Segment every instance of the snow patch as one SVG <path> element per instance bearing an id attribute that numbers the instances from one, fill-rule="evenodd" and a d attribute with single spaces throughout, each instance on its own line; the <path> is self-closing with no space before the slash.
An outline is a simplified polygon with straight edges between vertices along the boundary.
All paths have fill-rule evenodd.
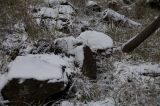
<path id="1" fill-rule="evenodd" d="M 101 101 L 93 101 L 84 103 L 82 102 L 78 102 L 74 103 L 67 101 L 63 101 L 61 104 L 61 106 L 115 106 L 114 100 L 110 98 L 106 98 L 105 100 Z"/>

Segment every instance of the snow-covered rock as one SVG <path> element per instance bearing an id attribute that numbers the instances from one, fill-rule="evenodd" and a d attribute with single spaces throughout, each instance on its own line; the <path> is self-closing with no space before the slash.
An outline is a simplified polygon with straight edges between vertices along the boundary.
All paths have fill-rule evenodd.
<path id="1" fill-rule="evenodd" d="M 74 9 L 72 9 L 74 8 L 69 5 L 60 5 L 58 6 L 57 7 L 57 8 L 59 12 L 59 13 L 63 14 L 67 14 L 74 15 L 75 13 Z"/>
<path id="2" fill-rule="evenodd" d="M 68 36 L 70 37 L 65 37 L 56 39 L 54 42 L 55 47 L 56 51 L 57 52 L 70 54 L 74 55 L 74 57 L 75 61 L 79 64 L 78 65 L 82 66 L 83 65 L 83 61 L 84 57 L 83 50 L 84 45 L 81 45 L 84 43 L 78 40 L 72 36 Z"/>
<path id="3" fill-rule="evenodd" d="M 113 41 L 110 37 L 105 34 L 101 32 L 93 31 L 86 31 L 82 33 L 76 38 L 72 37 L 74 36 L 59 38 L 54 41 L 55 48 L 56 48 L 58 52 L 63 53 L 71 54 L 75 56 L 76 63 L 77 61 L 81 67 L 82 66 L 84 58 L 84 55 L 83 48 L 86 44 L 92 51 L 102 50 L 107 49 L 113 47 Z"/>
<path id="4" fill-rule="evenodd" d="M 44 18 L 54 18 L 58 17 L 58 13 L 59 13 L 58 9 L 55 9 L 47 7 L 42 7 L 38 13 L 38 15 L 37 13 L 38 17 L 42 17 L 41 16 Z"/>
<path id="5" fill-rule="evenodd" d="M 75 11 L 73 7 L 70 5 L 57 5 L 53 8 L 47 7 L 41 7 L 37 13 L 33 13 L 33 15 L 36 19 L 37 24 L 41 25 L 43 28 L 51 31 L 53 30 L 57 30 L 64 33 L 69 33 L 70 31 L 69 27 L 72 22 L 73 18 L 73 15 L 75 15 Z"/>
<path id="6" fill-rule="evenodd" d="M 91 1 L 89 0 L 86 5 L 87 7 L 87 11 L 88 9 L 87 13 L 88 12 L 94 11 L 97 12 L 101 12 L 101 8 L 97 3 L 96 1 Z"/>
<path id="7" fill-rule="evenodd" d="M 77 43 L 79 43 L 79 41 L 75 38 L 72 36 L 67 37 L 59 38 L 54 41 L 55 47 L 56 48 L 61 49 L 62 52 L 69 53 L 75 48 Z"/>
<path id="8" fill-rule="evenodd" d="M 92 51 L 95 51 L 99 49 L 105 49 L 113 47 L 113 40 L 107 35 L 101 32 L 93 31 L 86 31 L 82 33 L 81 32 L 80 36 L 77 37 L 77 39 L 81 41 L 86 45 L 90 47 Z"/>
<path id="9" fill-rule="evenodd" d="M 62 4 L 62 3 L 66 3 L 68 1 L 66 0 L 45 0 L 43 1 L 51 7 Z"/>
<path id="10" fill-rule="evenodd" d="M 87 6 L 92 6 L 97 5 L 97 2 L 93 1 L 88 0 L 90 1 L 87 2 Z"/>
<path id="11" fill-rule="evenodd" d="M 134 21 L 130 19 L 123 15 L 122 15 L 117 12 L 113 10 L 108 8 L 108 9 L 105 10 L 103 14 L 103 20 L 110 21 L 108 20 L 113 20 L 115 23 L 125 25 L 123 26 L 133 27 L 137 27 L 141 26 L 141 24 Z"/>
<path id="12" fill-rule="evenodd" d="M 14 61 L 10 63 L 8 67 L 9 67 L 8 78 L 11 79 L 16 78 L 29 79 L 34 78 L 32 79 L 43 80 L 53 80 L 60 79 L 62 78 L 63 74 L 62 70 L 62 66 L 66 66 L 66 68 L 69 68 L 69 66 L 67 58 L 63 58 L 59 56 L 53 55 L 55 54 L 47 55 L 48 54 L 44 54 L 42 55 L 34 55 L 18 56 Z M 65 80 L 66 79 L 61 79 L 63 80 Z"/>
<path id="13" fill-rule="evenodd" d="M 33 55 L 19 56 L 12 62 L 8 65 L 8 72 L 2 76 L 0 76 L 0 79 L 2 78 L 4 80 L 0 80 L 0 85 L 1 90 L 2 88 L 2 96 L 3 96 L 5 100 L 14 101 L 15 101 L 19 100 L 23 102 L 32 103 L 38 105 L 38 103 L 45 103 L 45 100 L 50 96 L 58 93 L 64 90 L 69 80 L 68 81 L 68 76 L 71 74 L 72 70 L 72 66 L 69 65 L 71 65 L 73 60 L 72 58 L 62 57 L 60 55 L 48 54 L 36 54 L 38 55 Z"/>

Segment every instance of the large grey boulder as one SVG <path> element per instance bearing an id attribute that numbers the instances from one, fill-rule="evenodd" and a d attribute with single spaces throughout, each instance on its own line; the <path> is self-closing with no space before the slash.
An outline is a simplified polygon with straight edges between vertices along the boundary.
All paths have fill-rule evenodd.
<path id="1" fill-rule="evenodd" d="M 31 105 L 37 105 L 35 106 L 41 105 L 56 99 L 61 97 L 69 87 L 67 86 L 69 82 L 68 78 L 71 74 L 72 70 L 70 66 L 72 60 L 73 59 L 62 56 L 53 54 L 35 54 L 37 55 L 33 55 L 19 56 L 12 62 L 8 65 L 8 71 L 5 75 L 3 79 L 7 79 L 4 81 L 0 81 L 0 83 L 4 83 L 2 88 L 0 89 L 4 100 L 8 100 L 10 106 L 24 106 L 24 103 L 27 103 Z M 47 98 L 53 98 L 51 99 L 47 100 L 49 99 Z M 68 87 L 67 89 L 65 88 Z"/>

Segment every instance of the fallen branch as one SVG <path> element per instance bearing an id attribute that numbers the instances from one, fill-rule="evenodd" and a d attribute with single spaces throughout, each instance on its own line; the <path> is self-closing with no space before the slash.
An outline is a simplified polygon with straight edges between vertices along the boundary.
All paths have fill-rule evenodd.
<path id="1" fill-rule="evenodd" d="M 157 19 L 153 22 L 141 32 L 137 35 L 130 39 L 129 41 L 122 45 L 122 51 L 128 53 L 132 51 L 136 48 L 144 41 L 157 30 L 160 26 L 160 14 Z"/>

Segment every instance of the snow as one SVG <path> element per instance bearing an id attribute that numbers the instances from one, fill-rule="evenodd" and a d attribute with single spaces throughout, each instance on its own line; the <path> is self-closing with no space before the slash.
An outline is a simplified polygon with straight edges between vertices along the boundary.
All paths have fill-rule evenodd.
<path id="1" fill-rule="evenodd" d="M 84 45 L 86 45 L 90 47 L 92 51 L 95 51 L 99 49 L 105 49 L 109 48 L 113 46 L 113 41 L 110 37 L 103 33 L 95 31 L 86 31 L 82 33 L 76 38 L 75 38 L 72 36 L 60 38 L 56 39 L 54 42 L 55 47 L 61 49 L 63 53 L 64 52 L 70 54 L 76 55 L 75 56 L 75 61 L 81 66 L 83 65 L 84 55 L 83 49 Z M 83 44 L 79 46 L 76 44 L 80 43 Z"/>
<path id="2" fill-rule="evenodd" d="M 70 53 L 75 55 L 75 57 L 74 57 L 76 62 L 81 66 L 79 67 L 82 67 L 84 58 L 84 54 L 83 47 L 85 46 L 81 45 L 83 46 L 78 46 L 74 49 L 71 51 L 70 52 Z"/>
<path id="3" fill-rule="evenodd" d="M 53 6 L 58 5 L 64 2 L 68 2 L 65 0 L 44 0 L 44 2 Z"/>
<path id="4" fill-rule="evenodd" d="M 46 7 L 42 7 L 40 11 L 38 12 L 38 16 L 41 16 L 54 18 L 58 17 L 58 10 L 56 9 Z"/>
<path id="5" fill-rule="evenodd" d="M 77 39 L 81 41 L 86 45 L 90 47 L 92 51 L 94 51 L 100 49 L 105 49 L 113 47 L 113 40 L 107 35 L 101 32 L 93 31 L 86 31 L 82 33 L 81 32 L 80 36 L 77 37 Z"/>
<path id="6" fill-rule="evenodd" d="M 7 78 L 6 74 L 1 74 L 0 72 L 0 91 L 1 91 L 3 87 L 7 84 L 8 80 L 8 76 Z"/>
<path id="7" fill-rule="evenodd" d="M 57 6 L 57 8 L 60 14 L 61 13 L 66 14 L 70 14 L 70 15 L 74 14 L 75 11 L 73 9 L 70 5 L 61 5 Z"/>
<path id="8" fill-rule="evenodd" d="M 68 53 L 76 47 L 74 45 L 78 43 L 78 39 L 77 41 L 73 36 L 68 36 L 70 37 L 65 37 L 56 39 L 54 42 L 56 48 L 58 48 L 62 49 L 63 52 L 67 52 Z"/>
<path id="9" fill-rule="evenodd" d="M 60 49 L 64 52 L 66 53 L 75 55 L 75 57 L 74 57 L 76 62 L 79 63 L 80 66 L 82 66 L 84 57 L 83 48 L 84 45 L 78 46 L 75 44 L 81 43 L 83 43 L 72 36 L 70 36 L 68 37 L 59 38 L 54 41 L 55 47 Z"/>
<path id="10" fill-rule="evenodd" d="M 94 1 L 88 1 L 87 4 L 87 6 L 93 6 L 98 4 Z"/>
<path id="11" fill-rule="evenodd" d="M 64 14 L 67 16 L 67 14 L 71 15 L 75 13 L 74 12 L 73 8 L 69 5 L 59 5 L 54 8 L 44 7 L 41 8 L 37 15 L 38 15 L 39 18 L 41 16 L 53 18 L 54 20 L 54 18 L 58 18 L 59 17 L 59 13 Z M 36 18 L 36 14 L 32 14 L 35 16 Z"/>
<path id="12" fill-rule="evenodd" d="M 61 106 L 116 106 L 113 104 L 115 104 L 113 99 L 111 98 L 106 98 L 105 100 L 101 101 L 93 101 L 84 103 L 82 102 L 78 102 L 74 103 L 67 101 L 63 101 L 61 104 Z"/>
<path id="13" fill-rule="evenodd" d="M 11 79 L 16 78 L 29 79 L 31 78 L 39 80 L 49 80 L 58 79 L 62 79 L 63 74 L 62 70 L 62 66 L 67 66 L 65 67 L 69 68 L 69 64 L 67 58 L 63 58 L 59 56 L 52 54 L 36 54 L 38 55 L 33 55 L 19 56 L 12 62 L 10 63 L 8 67 L 9 67 L 8 78 Z"/>
<path id="14" fill-rule="evenodd" d="M 115 62 L 114 65 L 116 69 L 116 73 L 114 75 L 116 76 L 117 75 L 119 79 L 119 81 L 125 82 L 128 80 L 126 79 L 134 78 L 138 79 L 141 80 L 139 79 L 145 80 L 146 76 L 141 75 L 144 73 L 160 73 L 160 64 L 154 64 L 149 62 L 143 63 L 133 64 L 131 61 L 131 63 L 124 61 L 121 62 Z"/>

